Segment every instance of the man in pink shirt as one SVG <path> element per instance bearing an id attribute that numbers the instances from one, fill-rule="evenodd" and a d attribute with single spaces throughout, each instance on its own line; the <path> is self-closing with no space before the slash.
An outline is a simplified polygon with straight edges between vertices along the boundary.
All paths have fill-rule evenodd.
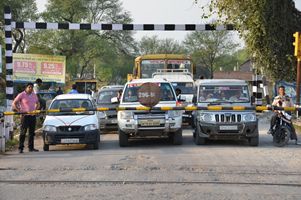
<path id="1" fill-rule="evenodd" d="M 17 111 L 18 112 L 30 112 L 39 109 L 40 106 L 39 101 L 37 96 L 33 91 L 33 83 L 28 83 L 24 91 L 17 95 L 12 104 L 13 109 Z M 36 116 L 34 115 L 24 114 L 26 115 L 21 115 L 21 127 L 19 141 L 19 153 L 23 153 L 25 137 L 27 130 L 28 129 L 29 129 L 29 133 L 28 146 L 30 152 L 37 151 L 39 151 L 38 150 L 34 148 L 34 140 L 35 130 L 36 120 Z"/>

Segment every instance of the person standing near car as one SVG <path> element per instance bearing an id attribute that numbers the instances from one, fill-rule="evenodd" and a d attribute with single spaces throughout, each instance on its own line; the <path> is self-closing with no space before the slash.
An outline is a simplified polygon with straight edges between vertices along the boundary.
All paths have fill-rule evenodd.
<path id="1" fill-rule="evenodd" d="M 17 111 L 18 112 L 31 112 L 40 108 L 40 105 L 39 100 L 37 96 L 33 91 L 33 83 L 28 83 L 26 86 L 25 90 L 17 95 L 12 104 L 13 109 Z M 34 148 L 35 124 L 36 126 L 36 117 L 35 115 L 25 114 L 26 115 L 21 115 L 21 126 L 19 140 L 19 153 L 23 153 L 25 137 L 26 135 L 27 129 L 29 129 L 29 133 L 28 146 L 30 152 L 38 151 L 38 150 Z"/>
<path id="2" fill-rule="evenodd" d="M 41 91 L 40 87 L 42 86 L 42 81 L 39 77 L 38 80 L 37 78 L 33 87 L 33 90 L 34 92 L 37 96 L 39 100 L 40 105 L 40 109 L 43 110 L 47 109 L 46 108 L 46 102 L 42 97 L 40 94 L 40 89 Z"/>
<path id="3" fill-rule="evenodd" d="M 63 94 L 63 92 L 60 86 L 59 86 L 57 91 L 56 92 L 57 95 L 59 95 Z"/>
<path id="4" fill-rule="evenodd" d="M 78 85 L 74 84 L 72 86 L 72 90 L 68 93 L 71 94 L 78 94 L 79 92 L 77 90 L 77 86 Z"/>

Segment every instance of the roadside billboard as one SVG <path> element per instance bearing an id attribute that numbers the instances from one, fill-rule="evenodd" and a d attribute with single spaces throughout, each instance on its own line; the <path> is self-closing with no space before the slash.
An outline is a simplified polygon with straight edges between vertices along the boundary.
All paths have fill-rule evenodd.
<path id="1" fill-rule="evenodd" d="M 13 81 L 18 82 L 34 82 L 37 78 L 41 78 L 43 82 L 48 82 L 65 83 L 66 56 L 43 55 L 39 54 L 19 54 L 13 53 Z"/>

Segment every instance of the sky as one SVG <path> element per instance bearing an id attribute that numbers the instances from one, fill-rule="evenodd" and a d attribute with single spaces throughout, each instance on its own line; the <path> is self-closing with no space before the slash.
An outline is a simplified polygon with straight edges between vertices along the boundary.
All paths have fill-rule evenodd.
<path id="1" fill-rule="evenodd" d="M 134 24 L 164 24 L 168 23 L 173 24 L 202 24 L 209 23 L 212 19 L 205 20 L 201 18 L 202 14 L 202 9 L 199 7 L 202 5 L 206 5 L 209 0 L 198 0 L 199 4 L 195 5 L 194 0 L 119 0 L 122 2 L 124 10 L 130 12 Z M 134 37 L 139 40 L 144 36 L 150 36 L 157 35 L 161 39 L 167 38 L 171 38 L 176 40 L 180 42 L 184 40 L 188 32 L 184 31 L 170 31 L 166 32 L 162 31 L 141 31 L 135 33 Z M 39 12 L 44 11 L 47 0 L 36 0 Z M 234 38 L 238 43 L 242 42 L 235 31 L 233 31 Z M 301 0 L 295 0 L 296 7 L 301 11 Z"/>

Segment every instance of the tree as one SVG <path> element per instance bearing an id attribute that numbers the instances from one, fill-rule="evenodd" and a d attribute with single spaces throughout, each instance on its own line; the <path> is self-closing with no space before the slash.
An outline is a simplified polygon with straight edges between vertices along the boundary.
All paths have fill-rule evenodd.
<path id="1" fill-rule="evenodd" d="M 211 0 L 210 5 L 211 11 L 218 13 L 221 23 L 227 23 L 234 24 L 236 29 L 237 29 L 244 40 L 249 51 L 253 58 L 252 58 L 255 63 L 256 67 L 275 80 L 293 80 L 295 76 L 291 76 L 296 73 L 295 60 L 293 56 L 293 48 L 292 44 L 293 40 L 293 33 L 301 30 L 301 13 L 295 7 L 294 0 L 247 0 L 243 1 L 233 0 Z"/>
<path id="2" fill-rule="evenodd" d="M 94 31 L 90 30 L 84 31 L 61 30 L 59 31 L 37 31 L 31 39 L 32 43 L 30 50 L 31 52 L 38 51 L 58 54 L 67 56 L 67 72 L 70 73 L 73 78 L 79 75 L 80 78 L 89 73 L 92 74 L 95 65 L 97 70 L 105 73 L 108 77 L 112 77 L 112 75 L 116 66 L 113 62 L 119 58 L 119 55 L 130 55 L 137 50 L 135 50 L 134 40 L 132 37 L 132 32 L 122 31 Z M 68 0 L 64 1 L 58 0 L 49 0 L 44 13 L 41 14 L 44 21 L 51 22 L 85 23 L 131 23 L 131 19 L 128 13 L 122 10 L 121 3 L 117 0 Z M 104 80 L 106 78 L 101 77 L 100 80 Z"/>
<path id="3" fill-rule="evenodd" d="M 4 27 L 3 21 L 4 23 L 4 7 L 6 6 L 10 6 L 12 14 L 12 21 L 34 21 L 38 19 L 37 9 L 35 0 L 7 0 L 5 1 L 0 1 L 0 25 Z M 14 41 L 14 45 L 13 50 L 14 53 L 19 52 L 25 53 L 24 52 L 26 46 L 26 42 L 25 37 L 27 32 L 23 29 L 16 29 L 12 31 L 12 37 Z M 1 39 L 2 37 L 1 43 L 3 43 L 4 33 L 3 31 L 1 34 Z"/>
<path id="4" fill-rule="evenodd" d="M 176 54 L 180 54 L 185 53 L 185 49 L 175 40 L 171 39 L 158 39 L 158 37 L 156 36 L 148 37 L 144 36 L 140 41 L 141 42 L 138 43 L 139 55 L 152 54 L 171 54 L 175 53 Z"/>
<path id="5" fill-rule="evenodd" d="M 187 36 L 185 40 L 184 39 L 184 44 L 186 48 L 188 53 L 192 55 L 193 61 L 198 65 L 209 68 L 211 75 L 212 79 L 214 71 L 218 68 L 217 63 L 217 58 L 227 54 L 233 52 L 238 45 L 234 43 L 231 38 L 231 33 L 224 31 L 213 31 L 211 32 L 193 32 Z"/>

